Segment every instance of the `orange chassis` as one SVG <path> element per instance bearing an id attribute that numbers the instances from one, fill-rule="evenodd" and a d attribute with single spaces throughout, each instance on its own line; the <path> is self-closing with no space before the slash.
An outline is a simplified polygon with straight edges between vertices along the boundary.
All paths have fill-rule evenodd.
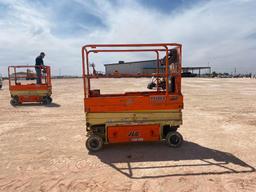
<path id="1" fill-rule="evenodd" d="M 182 122 L 183 97 L 181 93 L 181 74 L 182 52 L 182 45 L 175 43 L 162 43 L 158 44 L 102 44 L 86 45 L 82 47 L 82 59 L 84 90 L 84 107 L 86 118 L 86 125 L 87 137 L 86 146 L 89 151 L 97 151 L 101 149 L 103 144 L 129 142 L 156 141 L 166 140 L 170 147 L 179 147 L 183 140 L 182 136 L 177 131 Z M 156 54 L 157 65 L 156 76 L 158 76 L 157 85 L 160 77 L 165 78 L 166 87 L 163 91 L 158 85 L 155 91 L 133 92 L 127 92 L 123 94 L 101 94 L 99 89 L 91 90 L 90 82 L 92 78 L 102 78 L 89 73 L 89 55 L 92 53 L 102 53 L 112 52 L 152 52 Z M 165 55 L 165 59 L 160 60 L 159 55 L 162 51 Z M 175 52 L 174 59 L 170 57 L 170 51 Z M 164 66 L 162 72 L 160 70 L 160 65 Z M 132 76 L 139 77 L 139 75 L 129 75 Z"/>
<path id="2" fill-rule="evenodd" d="M 8 68 L 9 84 L 9 88 L 12 100 L 10 101 L 11 105 L 15 106 L 26 102 L 39 102 L 45 104 L 49 104 L 53 101 L 52 100 L 51 96 L 52 92 L 51 77 L 50 68 L 49 66 L 45 66 L 44 71 L 45 69 L 45 74 L 40 78 L 43 80 L 42 84 L 28 83 L 24 80 L 26 79 L 27 81 L 29 77 L 30 78 L 34 80 L 37 78 L 35 74 L 31 75 L 25 74 L 20 74 L 16 71 L 19 69 L 33 69 L 36 67 L 34 66 L 9 66 Z"/>

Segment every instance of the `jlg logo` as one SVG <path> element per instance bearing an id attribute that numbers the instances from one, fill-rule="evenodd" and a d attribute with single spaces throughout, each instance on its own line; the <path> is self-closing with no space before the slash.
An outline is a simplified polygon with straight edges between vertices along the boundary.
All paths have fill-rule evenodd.
<path id="1" fill-rule="evenodd" d="M 131 137 L 138 137 L 139 136 L 139 132 L 137 131 L 133 131 L 129 132 L 128 136 Z"/>

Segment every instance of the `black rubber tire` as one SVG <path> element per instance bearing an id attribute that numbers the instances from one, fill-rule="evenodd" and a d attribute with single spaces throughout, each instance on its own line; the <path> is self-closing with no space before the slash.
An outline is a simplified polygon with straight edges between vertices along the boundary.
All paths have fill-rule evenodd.
<path id="1" fill-rule="evenodd" d="M 181 146 L 183 142 L 183 138 L 182 135 L 178 132 L 169 132 L 166 137 L 166 141 L 169 146 L 175 148 L 177 148 Z"/>
<path id="2" fill-rule="evenodd" d="M 18 96 L 14 96 L 10 101 L 10 103 L 12 106 L 16 106 L 20 104 Z"/>
<path id="3" fill-rule="evenodd" d="M 86 148 L 91 152 L 96 152 L 98 151 L 102 148 L 103 144 L 103 140 L 100 136 L 96 135 L 91 135 L 86 141 Z"/>
<path id="4" fill-rule="evenodd" d="M 147 87 L 148 89 L 152 89 L 156 86 L 155 83 L 151 82 L 152 83 L 149 83 Z"/>
<path id="5" fill-rule="evenodd" d="M 161 90 L 165 90 L 166 88 L 166 84 L 162 84 L 160 87 L 163 89 Z"/>
<path id="6" fill-rule="evenodd" d="M 48 105 L 52 103 L 52 98 L 49 96 L 45 97 L 43 97 L 42 102 L 44 105 Z"/>
<path id="7" fill-rule="evenodd" d="M 48 98 L 50 102 L 51 103 L 52 103 L 52 99 L 49 95 Z"/>

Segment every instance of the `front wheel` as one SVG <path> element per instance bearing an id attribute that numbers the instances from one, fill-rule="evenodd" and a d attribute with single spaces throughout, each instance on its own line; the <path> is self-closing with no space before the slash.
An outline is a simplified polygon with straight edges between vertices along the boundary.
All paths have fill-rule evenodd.
<path id="1" fill-rule="evenodd" d="M 12 106 L 16 106 L 20 104 L 18 96 L 14 96 L 10 101 L 10 103 Z"/>
<path id="2" fill-rule="evenodd" d="M 100 136 L 96 135 L 91 135 L 86 141 L 86 147 L 89 151 L 94 152 L 98 151 L 102 148 L 103 144 L 103 140 Z"/>
<path id="3" fill-rule="evenodd" d="M 183 138 L 181 134 L 180 133 L 175 131 L 176 132 L 169 132 L 166 137 L 167 144 L 171 147 L 176 148 L 180 147 L 183 142 Z"/>

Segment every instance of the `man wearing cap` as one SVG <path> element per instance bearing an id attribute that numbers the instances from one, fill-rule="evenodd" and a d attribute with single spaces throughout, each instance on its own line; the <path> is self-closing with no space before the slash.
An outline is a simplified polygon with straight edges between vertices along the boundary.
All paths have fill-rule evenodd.
<path id="1" fill-rule="evenodd" d="M 41 84 L 42 82 L 42 75 L 41 70 L 44 66 L 43 58 L 45 57 L 45 53 L 43 52 L 42 51 L 38 57 L 36 57 L 35 62 L 35 69 L 37 77 L 37 84 Z"/>

